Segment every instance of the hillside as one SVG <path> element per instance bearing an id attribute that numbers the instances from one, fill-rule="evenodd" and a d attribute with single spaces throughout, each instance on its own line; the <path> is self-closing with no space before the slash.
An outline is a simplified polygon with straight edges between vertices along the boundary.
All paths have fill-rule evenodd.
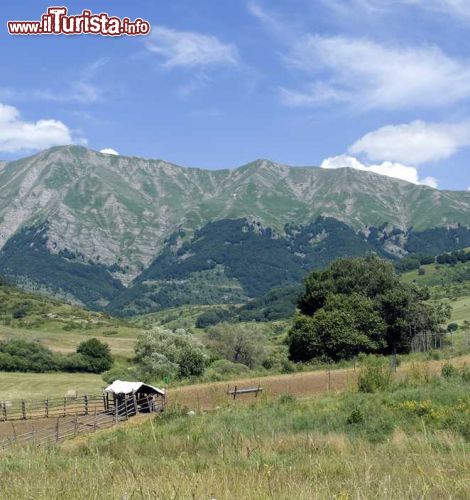
<path id="1" fill-rule="evenodd" d="M 79 343 L 92 337 L 97 338 L 110 345 L 113 353 L 128 356 L 132 354 L 135 338 L 140 330 L 136 325 L 113 318 L 106 314 L 87 310 L 37 293 L 29 293 L 12 286 L 0 284 L 0 340 L 15 339 L 34 340 L 39 341 L 55 351 L 64 352 L 74 351 Z M 2 379 L 7 376 L 2 373 Z"/>
<path id="2" fill-rule="evenodd" d="M 322 267 L 332 259 L 325 256 L 335 248 L 335 256 L 363 253 L 371 250 L 391 256 L 420 251 L 442 241 L 440 251 L 452 250 L 465 242 L 470 245 L 470 193 L 441 191 L 366 172 L 349 169 L 328 170 L 310 167 L 291 167 L 263 160 L 230 170 L 210 170 L 183 168 L 164 161 L 107 155 L 76 146 L 52 148 L 29 158 L 5 163 L 0 172 L 0 273 L 22 286 L 50 293 L 96 309 L 121 307 L 144 282 L 175 279 L 175 260 L 169 259 L 169 246 L 189 244 L 187 257 L 194 249 L 198 257 L 190 258 L 184 267 L 204 274 L 195 277 L 188 271 L 183 278 L 190 282 L 189 289 L 174 296 L 164 288 L 153 292 L 157 306 L 198 302 L 192 298 L 192 282 L 203 283 L 210 302 L 238 302 L 265 293 L 270 287 L 299 280 L 306 269 Z M 224 232 L 238 238 L 231 221 L 244 220 L 257 226 L 263 242 L 263 258 L 269 253 L 274 261 L 287 263 L 286 276 L 268 279 L 272 273 L 262 273 L 258 291 L 244 280 L 233 261 L 244 257 L 231 251 L 226 256 L 220 252 L 220 238 L 215 244 L 217 255 L 198 240 L 197 235 L 214 233 L 213 223 L 224 221 Z M 223 277 L 222 282 L 211 272 L 214 267 L 197 264 L 205 259 L 216 262 Z M 320 216 L 330 222 L 323 232 L 310 231 Z M 256 251 L 252 256 L 259 264 L 262 260 Z M 123 289 L 134 281 L 133 291 Z M 330 237 L 326 244 L 320 241 L 325 235 Z M 165 270 L 154 271 L 163 262 Z"/>

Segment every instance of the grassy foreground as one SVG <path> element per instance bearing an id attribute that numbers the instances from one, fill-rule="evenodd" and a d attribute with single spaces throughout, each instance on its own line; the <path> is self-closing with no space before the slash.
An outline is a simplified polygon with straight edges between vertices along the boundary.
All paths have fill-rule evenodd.
<path id="1" fill-rule="evenodd" d="M 185 410 L 176 408 L 167 415 L 142 422 L 130 422 L 119 429 L 69 442 L 61 448 L 11 450 L 0 457 L 0 498 L 70 499 L 137 498 L 248 498 L 252 499 L 373 498 L 401 499 L 406 498 L 467 498 L 470 485 L 470 403 L 468 375 L 454 374 L 446 378 L 414 379 L 394 385 L 392 389 L 375 394 L 346 393 L 314 400 L 298 400 L 286 395 L 270 401 L 263 398 L 251 406 L 226 406 L 210 413 L 188 416 Z"/>

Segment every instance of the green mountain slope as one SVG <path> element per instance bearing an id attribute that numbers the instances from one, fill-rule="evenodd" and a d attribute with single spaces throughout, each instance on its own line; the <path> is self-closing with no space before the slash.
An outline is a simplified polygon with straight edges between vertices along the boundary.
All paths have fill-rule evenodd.
<path id="1" fill-rule="evenodd" d="M 426 244 L 436 247 L 436 228 L 453 239 L 453 250 L 470 234 L 470 193 L 441 191 L 366 172 L 349 169 L 327 170 L 310 167 L 290 167 L 261 159 L 239 168 L 215 171 L 180 167 L 164 161 L 101 154 L 82 147 L 69 146 L 53 148 L 27 158 L 2 164 L 0 170 L 0 271 L 6 273 L 16 282 L 58 293 L 91 307 L 103 307 L 127 292 L 120 285 L 143 286 L 144 281 L 167 280 L 170 285 L 156 291 L 162 301 L 176 304 L 203 284 L 210 300 L 242 301 L 247 297 L 265 293 L 270 286 L 294 281 L 309 267 L 323 265 L 335 255 L 343 255 L 361 246 L 361 254 L 372 249 L 392 255 L 399 255 Z M 197 265 L 197 273 L 189 273 L 177 284 L 167 258 L 167 239 L 182 231 L 186 235 L 177 239 L 180 246 L 211 222 L 245 219 L 257 224 L 269 242 L 272 262 L 284 262 L 287 268 L 285 280 L 268 279 L 269 273 L 259 274 L 258 292 L 244 280 L 243 273 L 234 272 L 233 253 L 223 253 L 213 258 L 219 267 Z M 300 245 L 300 239 L 288 234 L 290 225 L 308 227 L 319 215 L 344 224 L 343 231 L 334 230 L 335 240 L 328 239 L 327 248 L 316 254 L 314 261 L 300 255 L 306 252 L 285 248 L 285 241 Z M 165 263 L 168 276 L 153 276 L 156 258 Z M 26 235 L 31 235 L 30 230 L 41 230 L 41 244 L 32 246 Z M 173 266 L 185 268 L 196 261 L 194 256 L 183 263 L 177 261 Z M 417 232 L 431 231 L 422 242 L 412 238 Z M 206 260 L 205 249 L 197 247 L 198 259 Z M 256 249 L 251 257 L 260 262 L 261 256 Z M 453 233 L 460 223 L 458 238 Z M 323 234 L 316 234 L 320 244 Z M 446 241 L 442 249 L 449 249 Z"/>
<path id="2" fill-rule="evenodd" d="M 0 170 L 0 247 L 23 225 L 32 226 L 48 221 L 48 246 L 53 252 L 66 248 L 80 253 L 87 259 L 107 265 L 118 263 L 128 272 L 119 274 L 118 278 L 128 281 L 148 265 L 163 246 L 163 241 L 179 227 L 194 230 L 213 220 L 244 218 L 259 220 L 265 226 L 280 230 L 289 222 L 307 224 L 320 215 L 333 217 L 357 229 L 388 224 L 404 229 L 411 227 L 423 229 L 457 223 L 470 224 L 470 193 L 440 191 L 365 172 L 350 169 L 328 170 L 316 168 L 294 168 L 262 160 L 236 169 L 215 171 L 184 168 L 162 161 L 107 155 L 75 146 L 53 148 L 31 157 L 8 163 Z"/>

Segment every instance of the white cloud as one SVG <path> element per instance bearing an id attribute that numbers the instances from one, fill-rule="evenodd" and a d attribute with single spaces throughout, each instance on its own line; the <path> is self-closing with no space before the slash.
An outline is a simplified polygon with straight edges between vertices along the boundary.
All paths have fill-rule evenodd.
<path id="1" fill-rule="evenodd" d="M 100 153 L 111 155 L 119 155 L 119 153 L 115 150 L 111 148 L 105 148 L 101 150 L 100 149 Z"/>
<path id="2" fill-rule="evenodd" d="M 470 146 L 470 123 L 428 123 L 421 121 L 415 121 L 408 124 L 392 125 L 386 126 L 365 135 L 349 148 L 349 152 L 353 154 L 364 154 L 369 160 L 374 161 L 392 160 L 417 165 L 428 162 L 442 160 L 450 157 L 463 147 Z"/>
<path id="3" fill-rule="evenodd" d="M 450 57 L 437 47 L 404 47 L 383 45 L 367 39 L 348 38 L 343 36 L 331 37 L 324 37 L 316 35 L 306 35 L 295 44 L 289 56 L 285 59 L 287 64 L 307 73 L 312 78 L 318 75 L 317 79 L 303 89 L 281 89 L 281 97 L 284 103 L 294 106 L 315 106 L 322 102 L 337 101 L 346 101 L 359 108 L 397 109 L 415 107 L 432 108 L 455 104 L 470 97 L 470 62 Z"/>
<path id="4" fill-rule="evenodd" d="M 19 111 L 13 106 L 5 105 L 0 103 L 0 151 L 5 152 L 14 152 L 28 150 L 35 150 L 44 149 L 52 146 L 69 144 L 73 142 L 70 129 L 65 124 L 60 121 L 52 119 L 45 119 L 34 122 L 29 122 L 21 120 Z"/>
<path id="5" fill-rule="evenodd" d="M 360 162 L 357 158 L 346 155 L 339 155 L 341 156 L 331 157 L 322 161 L 321 168 L 330 169 L 349 167 L 358 170 L 372 172 L 378 174 L 403 180 L 411 183 L 430 186 L 436 189 L 438 184 L 436 179 L 431 177 L 420 180 L 418 170 L 414 167 L 412 167 L 395 162 L 386 161 L 380 164 L 376 164 L 366 165 Z"/>
<path id="6" fill-rule="evenodd" d="M 182 67 L 196 67 L 219 66 L 223 65 L 234 66 L 238 65 L 239 60 L 238 51 L 235 45 L 221 42 L 217 37 L 193 32 L 178 31 L 160 26 L 154 28 L 147 42 L 147 46 L 150 51 L 162 57 L 164 66 L 169 68 Z"/>

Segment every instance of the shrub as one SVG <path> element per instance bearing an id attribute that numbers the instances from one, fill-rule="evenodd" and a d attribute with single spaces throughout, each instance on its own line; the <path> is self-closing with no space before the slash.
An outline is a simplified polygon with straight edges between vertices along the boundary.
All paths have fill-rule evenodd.
<path id="1" fill-rule="evenodd" d="M 355 424 L 360 424 L 364 422 L 364 416 L 360 408 L 354 408 L 349 415 L 346 420 L 346 423 L 350 425 Z"/>
<path id="2" fill-rule="evenodd" d="M 34 372 L 46 372 L 59 370 L 60 366 L 59 355 L 55 354 L 49 349 L 37 342 L 29 342 L 22 340 L 11 340 L 0 342 L 0 371 L 7 371 Z"/>
<path id="3" fill-rule="evenodd" d="M 25 308 L 21 307 L 14 311 L 12 315 L 14 319 L 20 319 L 25 317 L 27 313 Z"/>
<path id="4" fill-rule="evenodd" d="M 158 327 L 143 333 L 138 338 L 135 347 L 135 361 L 139 372 L 145 380 L 160 379 L 167 377 L 189 377 L 202 375 L 207 364 L 208 358 L 201 348 L 197 346 L 191 335 L 186 331 L 181 329 L 174 331 Z"/>
<path id="5" fill-rule="evenodd" d="M 221 359 L 213 362 L 209 367 L 206 372 L 206 379 L 212 381 L 216 381 L 223 380 L 228 378 L 242 376 L 250 372 L 247 366 L 240 363 L 234 363 L 228 360 Z"/>
<path id="6" fill-rule="evenodd" d="M 459 326 L 457 323 L 450 323 L 447 327 L 447 331 L 450 333 L 456 332 L 458 330 Z"/>
<path id="7" fill-rule="evenodd" d="M 83 370 L 95 373 L 101 373 L 110 369 L 113 363 L 113 358 L 112 358 L 109 346 L 95 338 L 93 338 L 79 344 L 79 345 L 76 351 L 78 355 L 81 355 L 84 359 L 79 361 L 78 364 L 81 364 L 83 360 L 88 365 L 88 370 Z"/>
<path id="8" fill-rule="evenodd" d="M 358 378 L 358 390 L 361 392 L 370 393 L 387 389 L 391 386 L 392 376 L 390 368 L 386 359 L 373 356 L 366 356 L 361 358 L 361 362 L 362 366 Z"/>
<path id="9" fill-rule="evenodd" d="M 266 357 L 265 345 L 266 339 L 261 330 L 257 325 L 239 325 L 223 323 L 209 329 L 208 333 L 209 343 L 209 347 L 219 356 L 235 363 L 240 363 L 252 368 L 261 365 Z"/>
<path id="10" fill-rule="evenodd" d="M 464 382 L 470 382 L 470 367 L 466 365 L 463 366 L 461 375 Z"/>
<path id="11" fill-rule="evenodd" d="M 453 365 L 449 363 L 445 363 L 442 367 L 441 371 L 441 375 L 444 377 L 449 378 L 454 377 L 458 374 L 458 370 Z"/>

